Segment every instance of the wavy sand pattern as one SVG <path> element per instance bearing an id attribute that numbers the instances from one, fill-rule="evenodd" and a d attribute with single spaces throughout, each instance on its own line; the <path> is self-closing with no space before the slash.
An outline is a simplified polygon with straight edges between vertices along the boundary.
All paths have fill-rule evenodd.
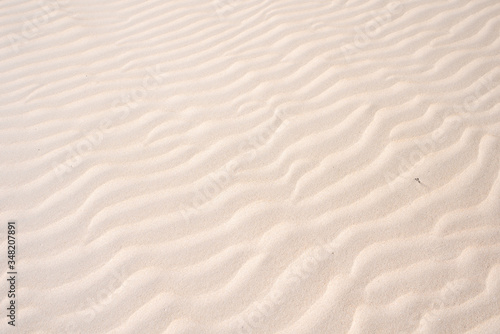
<path id="1" fill-rule="evenodd" d="M 7 0 L 0 4 L 1 35 L 0 194 L 1 229 L 9 219 L 18 222 L 17 333 L 313 333 L 500 333 L 500 2 L 493 0 L 435 0 L 394 2 L 377 0 L 299 0 L 127 1 Z M 15 332 L 3 317 L 0 332 Z M 2 308 L 9 302 L 5 293 L 0 294 Z M 1 254 L 8 246 L 2 236 Z M 3 283 L 7 274 L 1 269 Z"/>

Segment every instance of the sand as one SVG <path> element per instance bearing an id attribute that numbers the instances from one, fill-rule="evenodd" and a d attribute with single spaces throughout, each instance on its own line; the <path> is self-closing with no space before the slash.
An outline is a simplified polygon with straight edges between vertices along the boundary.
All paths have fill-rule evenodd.
<path id="1" fill-rule="evenodd" d="M 170 334 L 331 333 L 500 333 L 500 2 L 495 0 L 411 1 L 351 0 L 227 0 L 187 1 L 5 0 L 0 5 L 0 228 L 2 333 L 166 333 Z M 8 268 L 8 245 L 15 245 L 14 268 Z M 8 308 L 14 301 L 14 320 Z M 16 296 L 8 297 L 13 284 Z"/>

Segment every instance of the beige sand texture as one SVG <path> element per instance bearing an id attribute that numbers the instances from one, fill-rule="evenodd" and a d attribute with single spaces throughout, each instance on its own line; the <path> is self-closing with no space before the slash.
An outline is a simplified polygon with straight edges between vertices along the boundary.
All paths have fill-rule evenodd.
<path id="1" fill-rule="evenodd" d="M 54 333 L 279 334 L 500 333 L 500 2 L 496 0 L 416 0 L 396 2 L 377 0 L 189 0 L 185 1 L 5 0 L 0 3 L 0 238 L 1 310 L 0 333 Z M 8 324 L 7 222 L 16 222 L 16 327 Z"/>

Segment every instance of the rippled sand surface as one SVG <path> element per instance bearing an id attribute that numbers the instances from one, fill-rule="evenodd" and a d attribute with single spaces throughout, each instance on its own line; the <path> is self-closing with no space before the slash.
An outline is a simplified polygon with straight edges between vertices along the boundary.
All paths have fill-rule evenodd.
<path id="1" fill-rule="evenodd" d="M 0 3 L 0 197 L 1 309 L 8 307 L 7 222 L 16 222 L 16 328 L 8 325 L 7 311 L 2 311 L 1 333 L 56 333 L 281 334 L 500 333 L 500 2 L 493 0 L 434 0 L 393 2 L 378 0 L 229 0 L 185 1 L 7 0 Z"/>

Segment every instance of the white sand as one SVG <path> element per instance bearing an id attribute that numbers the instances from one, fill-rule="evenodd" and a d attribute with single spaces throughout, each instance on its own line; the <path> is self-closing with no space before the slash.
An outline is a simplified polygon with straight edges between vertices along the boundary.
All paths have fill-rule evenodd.
<path id="1" fill-rule="evenodd" d="M 500 333 L 500 2 L 496 0 L 410 1 L 350 0 L 227 0 L 187 1 L 7 0 L 0 3 L 0 228 L 2 333 L 223 333 L 353 333 Z M 16 221 L 16 328 L 8 324 L 7 221 Z"/>

